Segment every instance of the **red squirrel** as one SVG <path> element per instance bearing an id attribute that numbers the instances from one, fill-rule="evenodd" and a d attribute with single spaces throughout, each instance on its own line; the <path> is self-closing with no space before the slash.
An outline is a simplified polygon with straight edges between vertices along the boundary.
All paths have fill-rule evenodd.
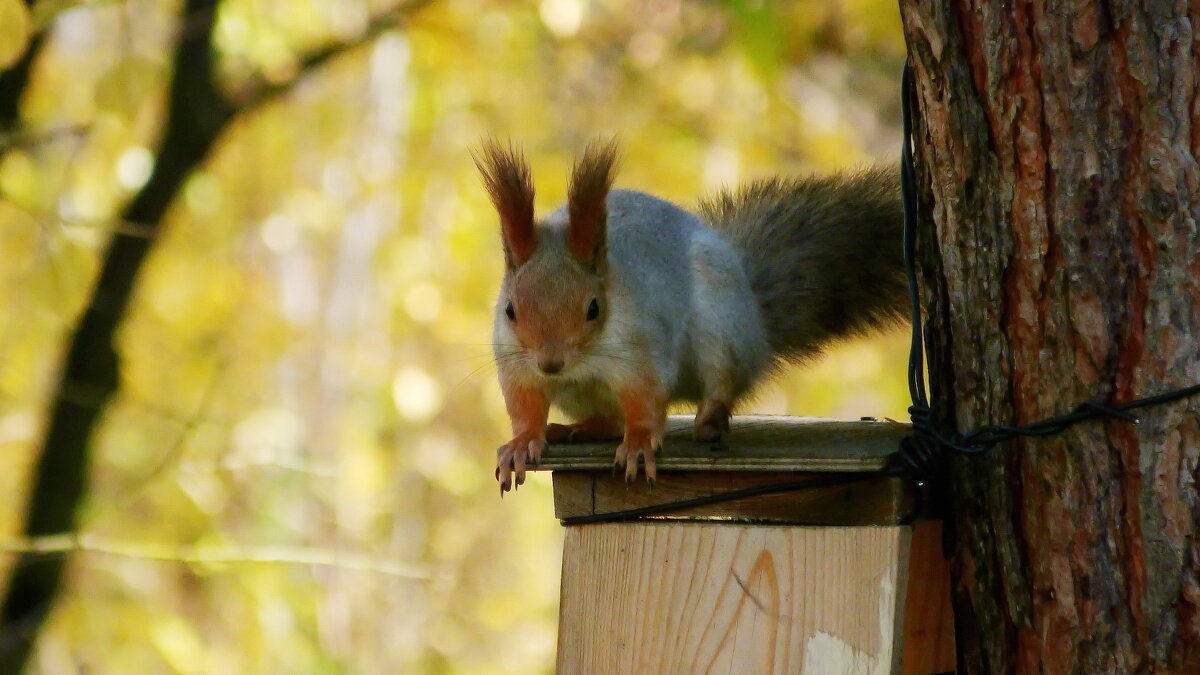
<path id="1" fill-rule="evenodd" d="M 646 193 L 611 189 L 618 150 L 613 143 L 591 143 L 573 167 L 567 204 L 540 220 L 534 218 L 532 173 L 521 151 L 488 141 L 473 156 L 500 219 L 505 271 L 495 309 L 493 341 L 500 383 L 512 425 L 513 439 L 498 448 L 496 476 L 501 494 L 524 482 L 527 466 L 538 461 L 548 442 L 621 439 L 614 461 L 630 482 L 637 477 L 639 455 L 651 486 L 656 478 L 655 456 L 662 444 L 669 403 L 696 402 L 695 440 L 712 443 L 728 432 L 731 411 L 756 383 L 785 363 L 809 359 L 830 342 L 903 321 L 907 299 L 902 250 L 902 209 L 896 168 L 869 168 L 826 177 L 762 180 L 702 201 L 697 215 Z M 551 404 L 575 420 L 572 424 L 546 424 Z"/>

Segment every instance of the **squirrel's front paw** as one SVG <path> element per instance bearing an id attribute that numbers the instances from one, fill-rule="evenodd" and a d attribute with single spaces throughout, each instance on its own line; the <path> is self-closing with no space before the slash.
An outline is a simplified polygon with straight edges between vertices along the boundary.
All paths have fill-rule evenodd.
<path id="1" fill-rule="evenodd" d="M 614 467 L 624 467 L 626 482 L 631 483 L 636 479 L 638 471 L 638 455 L 642 456 L 644 460 L 646 477 L 649 484 L 652 488 L 656 479 L 656 469 L 655 456 L 657 451 L 661 450 L 662 442 L 662 437 L 661 433 L 656 434 L 649 430 L 643 429 L 628 429 L 623 441 L 616 451 L 614 462 Z"/>
<path id="2" fill-rule="evenodd" d="M 497 449 L 497 466 L 495 474 L 499 484 L 501 496 L 507 491 L 524 483 L 527 463 L 537 464 L 546 445 L 545 435 L 520 434 Z"/>

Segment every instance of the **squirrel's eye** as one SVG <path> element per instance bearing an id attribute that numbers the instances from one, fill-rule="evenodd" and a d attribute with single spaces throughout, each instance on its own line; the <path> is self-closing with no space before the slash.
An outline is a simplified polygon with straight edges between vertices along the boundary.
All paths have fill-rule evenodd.
<path id="1" fill-rule="evenodd" d="M 511 301 L 506 303 L 505 313 L 508 319 L 515 322 L 516 319 L 515 312 L 513 305 Z"/>
<path id="2" fill-rule="evenodd" d="M 597 299 L 593 298 L 587 308 L 587 312 L 586 317 L 588 321 L 592 321 L 598 318 L 600 309 Z"/>

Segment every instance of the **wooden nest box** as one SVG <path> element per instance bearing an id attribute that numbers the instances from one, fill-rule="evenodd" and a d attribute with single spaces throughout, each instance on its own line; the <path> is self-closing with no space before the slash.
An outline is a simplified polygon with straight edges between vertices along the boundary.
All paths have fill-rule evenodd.
<path id="1" fill-rule="evenodd" d="M 922 514 L 915 485 L 904 477 L 882 476 L 836 485 L 741 498 L 612 523 L 567 525 L 563 557 L 558 654 L 558 673 L 939 673 L 954 670 L 953 621 L 950 612 L 948 567 L 941 554 L 940 523 Z M 615 443 L 564 444 L 550 447 L 537 469 L 552 471 L 556 517 L 566 519 L 664 504 L 756 486 L 881 470 L 908 430 L 908 425 L 871 421 L 838 421 L 772 416 L 734 417 L 731 432 L 721 445 L 694 443 L 691 438 L 691 417 L 672 415 L 653 490 L 641 479 L 630 486 L 612 470 Z"/>

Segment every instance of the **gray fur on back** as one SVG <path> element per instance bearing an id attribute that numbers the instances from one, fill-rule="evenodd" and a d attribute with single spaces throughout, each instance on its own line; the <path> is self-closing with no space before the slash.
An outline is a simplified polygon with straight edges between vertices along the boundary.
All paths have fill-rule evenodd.
<path id="1" fill-rule="evenodd" d="M 742 255 L 753 291 L 759 302 L 773 353 L 785 359 L 802 361 L 831 341 L 899 323 L 906 315 L 907 283 L 903 271 L 902 229 L 903 217 L 897 168 L 875 167 L 832 176 L 763 180 L 708 198 L 699 207 L 706 221 L 725 235 Z"/>
<path id="2" fill-rule="evenodd" d="M 774 359 L 801 360 L 814 355 L 829 342 L 899 322 L 904 316 L 907 287 L 902 264 L 902 217 L 897 170 L 876 168 L 836 176 L 758 181 L 733 192 L 721 193 L 701 204 L 703 218 L 645 193 L 614 189 L 607 198 L 608 255 L 607 294 L 611 312 L 592 357 L 549 386 L 553 403 L 580 420 L 595 414 L 620 415 L 618 400 L 610 385 L 620 371 L 646 361 L 628 357 L 638 352 L 648 357 L 672 401 L 736 400 L 753 386 Z M 568 215 L 563 207 L 546 217 L 543 244 L 561 248 Z"/>
<path id="3" fill-rule="evenodd" d="M 654 364 L 660 382 L 668 388 L 672 400 L 698 400 L 718 386 L 717 378 L 722 378 L 733 396 L 743 393 L 770 362 L 770 354 L 758 306 L 739 255 L 720 234 L 704 224 L 699 217 L 667 201 L 634 190 L 612 190 L 607 201 L 610 321 L 618 324 L 606 327 L 604 339 L 615 349 L 645 350 Z M 547 217 L 544 224 L 555 231 L 566 227 L 566 211 L 563 207 Z"/>

